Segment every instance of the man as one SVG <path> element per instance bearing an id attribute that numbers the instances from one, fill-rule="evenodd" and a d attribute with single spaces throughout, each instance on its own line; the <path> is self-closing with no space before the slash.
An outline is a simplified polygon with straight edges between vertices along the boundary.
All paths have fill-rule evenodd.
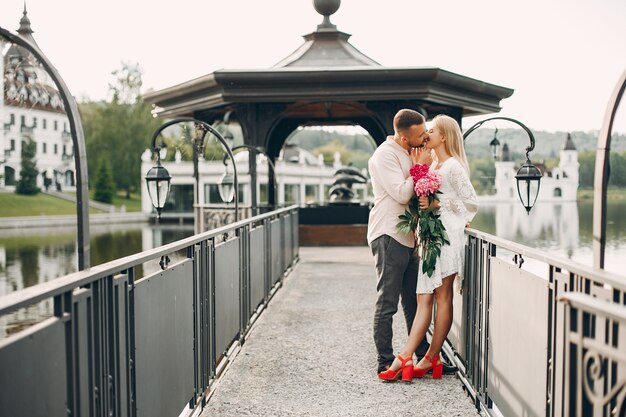
<path id="1" fill-rule="evenodd" d="M 405 234 L 397 231 L 398 216 L 404 214 L 408 203 L 414 194 L 413 181 L 408 172 L 414 163 L 431 164 L 430 153 L 419 150 L 428 136 L 424 117 L 414 110 L 402 109 L 396 114 L 393 121 L 394 134 L 378 147 L 370 159 L 368 165 L 374 196 L 374 205 L 369 215 L 367 239 L 375 259 L 377 275 L 377 296 L 374 321 L 374 339 L 377 351 L 378 374 L 388 368 L 394 360 L 392 320 L 397 311 L 400 295 L 408 333 L 410 330 L 417 310 L 416 291 L 418 268 L 418 262 L 415 252 L 415 237 L 411 234 Z M 416 355 L 420 358 L 425 354 L 429 346 L 425 337 L 416 350 Z"/>

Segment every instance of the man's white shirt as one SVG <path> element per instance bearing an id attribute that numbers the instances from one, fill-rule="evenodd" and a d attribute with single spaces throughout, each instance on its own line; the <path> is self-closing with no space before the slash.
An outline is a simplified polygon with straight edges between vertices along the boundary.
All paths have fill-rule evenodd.
<path id="1" fill-rule="evenodd" d="M 367 239 L 369 244 L 381 235 L 388 235 L 404 246 L 414 247 L 415 239 L 412 233 L 405 234 L 397 231 L 396 225 L 401 220 L 397 217 L 404 214 L 408 203 L 414 195 L 413 181 L 409 173 L 412 163 L 408 151 L 395 142 L 393 137 L 389 136 L 386 141 L 377 148 L 368 163 L 374 197 L 374 205 L 369 215 Z"/>

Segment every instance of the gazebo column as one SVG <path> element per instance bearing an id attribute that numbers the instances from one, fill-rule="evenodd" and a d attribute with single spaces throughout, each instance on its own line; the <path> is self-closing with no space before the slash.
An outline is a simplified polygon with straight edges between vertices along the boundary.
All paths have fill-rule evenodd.
<path id="1" fill-rule="evenodd" d="M 276 161 L 285 142 L 288 136 L 300 125 L 299 121 L 291 119 L 282 119 L 276 123 L 268 134 L 264 143 L 266 147 L 267 152 L 276 166 Z M 270 185 L 268 188 L 268 198 L 272 205 L 276 206 L 277 202 L 276 198 L 277 198 L 275 191 Z M 275 179 L 275 172 L 268 173 L 268 183 L 272 184 Z"/>
<path id="2" fill-rule="evenodd" d="M 378 146 L 385 141 L 386 137 L 389 133 L 387 128 L 383 124 L 383 123 L 380 119 L 373 117 L 368 118 L 358 118 L 354 119 L 354 122 L 365 129 L 375 141 Z M 393 129 L 390 133 L 393 134 Z"/>
<path id="3" fill-rule="evenodd" d="M 455 119 L 461 128 L 462 130 L 462 124 L 463 110 L 462 108 L 454 107 L 450 107 L 446 113 L 447 113 L 447 115 Z"/>
<path id="4" fill-rule="evenodd" d="M 275 160 L 272 153 L 270 153 L 266 144 L 272 128 L 280 117 L 281 112 L 285 109 L 285 105 L 281 104 L 276 104 L 256 103 L 254 104 L 244 104 L 235 106 L 235 112 L 243 132 L 244 144 L 260 148 L 264 150 Z M 256 153 L 248 158 L 250 177 L 251 197 L 252 215 L 258 215 L 257 188 L 257 174 Z M 275 173 L 270 169 L 268 169 L 268 202 L 272 207 L 276 207 L 276 199 L 274 187 L 273 188 Z"/>

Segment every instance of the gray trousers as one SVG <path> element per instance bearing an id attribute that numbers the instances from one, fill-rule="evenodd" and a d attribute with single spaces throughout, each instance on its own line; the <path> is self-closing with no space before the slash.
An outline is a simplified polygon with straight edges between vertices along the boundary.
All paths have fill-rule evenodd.
<path id="1" fill-rule="evenodd" d="M 418 261 L 414 249 L 406 247 L 387 235 L 382 235 L 371 242 L 371 249 L 375 260 L 377 275 L 377 297 L 374 320 L 374 339 L 377 351 L 378 368 L 379 372 L 392 363 L 395 358 L 392 343 L 393 335 L 392 320 L 398 309 L 398 304 L 400 297 L 407 327 L 407 334 L 409 333 L 417 310 L 416 290 L 418 270 Z M 418 356 L 424 356 L 429 346 L 425 336 L 416 351 Z"/>

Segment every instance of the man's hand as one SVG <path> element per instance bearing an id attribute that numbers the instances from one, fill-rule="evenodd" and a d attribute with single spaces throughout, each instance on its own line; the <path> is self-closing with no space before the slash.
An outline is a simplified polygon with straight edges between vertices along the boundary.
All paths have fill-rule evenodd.
<path id="1" fill-rule="evenodd" d="M 435 210 L 440 208 L 440 204 L 439 200 L 435 199 L 434 199 L 430 205 L 429 205 L 427 196 L 420 196 L 418 200 L 420 209 L 423 210 L 430 208 L 430 209 Z"/>
<path id="2" fill-rule="evenodd" d="M 428 165 L 432 164 L 432 160 L 431 151 L 426 149 L 422 147 L 423 148 L 413 148 L 410 153 L 410 156 L 413 164 L 424 164 Z"/>

